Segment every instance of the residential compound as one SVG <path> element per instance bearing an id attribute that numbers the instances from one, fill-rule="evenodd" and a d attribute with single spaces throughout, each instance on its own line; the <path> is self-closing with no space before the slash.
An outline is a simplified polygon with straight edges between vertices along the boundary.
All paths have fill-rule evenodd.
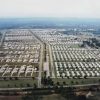
<path id="1" fill-rule="evenodd" d="M 95 37 L 95 36 L 88 33 L 89 34 L 75 34 L 77 35 L 69 34 L 65 34 L 63 33 L 64 29 L 11 29 L 3 31 L 0 48 L 0 75 L 1 83 L 4 83 L 4 87 L 5 87 L 9 84 L 13 85 L 10 87 L 14 87 L 16 83 L 18 88 L 21 84 L 21 86 L 27 86 L 27 84 L 31 84 L 29 85 L 32 86 L 35 84 L 39 87 L 43 87 L 43 85 L 41 81 L 44 76 L 44 71 L 47 78 L 49 75 L 53 82 L 54 85 L 58 82 L 63 85 L 64 81 L 67 85 L 69 85 L 73 83 L 73 85 L 82 84 L 90 84 L 95 83 L 99 80 L 100 74 L 100 50 L 98 46 L 98 48 L 92 47 L 86 44 L 84 46 L 84 41 L 91 41 L 89 40 Z M 0 87 L 2 87 L 2 84 L 0 84 Z"/>

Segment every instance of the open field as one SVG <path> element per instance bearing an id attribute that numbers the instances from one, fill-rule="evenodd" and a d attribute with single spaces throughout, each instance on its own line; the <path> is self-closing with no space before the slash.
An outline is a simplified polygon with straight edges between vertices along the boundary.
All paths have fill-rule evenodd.
<path id="1" fill-rule="evenodd" d="M 16 88 L 29 87 L 34 87 L 34 84 L 37 84 L 37 80 L 31 78 L 29 79 L 25 78 L 27 79 L 19 79 L 15 80 L 15 78 L 11 78 L 13 79 L 9 78 L 11 79 L 7 78 L 4 80 L 0 80 L 0 88 Z"/>

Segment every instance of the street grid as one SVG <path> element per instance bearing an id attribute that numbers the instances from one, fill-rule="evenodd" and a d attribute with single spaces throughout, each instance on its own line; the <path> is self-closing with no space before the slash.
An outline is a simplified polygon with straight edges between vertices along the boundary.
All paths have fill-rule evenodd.
<path id="1" fill-rule="evenodd" d="M 87 77 L 88 78 L 99 78 L 100 76 L 100 49 L 92 48 L 88 46 L 84 47 L 80 47 L 83 43 L 83 41 L 88 41 L 91 37 L 92 39 L 91 35 L 87 37 L 85 33 L 84 37 L 83 35 L 70 35 L 64 34 L 60 31 L 64 31 L 61 29 L 9 29 L 3 33 L 0 45 L 0 78 L 3 77 L 11 77 L 34 78 L 37 82 L 38 87 L 41 88 L 41 79 L 44 71 L 48 72 L 46 77 L 50 76 L 53 80 L 63 79 L 72 79 L 77 78 L 75 79 L 81 78 L 83 79 Z"/>

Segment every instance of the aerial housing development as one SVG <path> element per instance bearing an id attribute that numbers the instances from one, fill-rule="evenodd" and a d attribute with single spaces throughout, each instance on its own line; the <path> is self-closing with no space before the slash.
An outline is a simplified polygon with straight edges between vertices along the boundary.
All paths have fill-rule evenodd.
<path id="1" fill-rule="evenodd" d="M 2 35 L 0 35 L 0 81 L 0 88 L 12 88 L 27 87 L 42 88 L 53 87 L 57 85 L 59 86 L 62 85 L 65 87 L 72 86 L 96 84 L 99 82 L 100 72 L 100 50 L 98 45 L 96 45 L 95 41 L 100 41 L 99 37 L 91 33 L 87 32 L 80 32 L 76 34 L 67 34 L 63 33 L 67 30 L 63 29 L 10 29 L 2 31 L 1 30 Z"/>
<path id="2" fill-rule="evenodd" d="M 41 58 L 42 49 L 42 45 L 41 43 L 30 31 L 26 30 L 10 30 L 4 33 L 2 38 L 1 41 L 0 58 L 0 77 L 5 79 L 5 80 L 10 77 L 11 78 L 17 78 L 15 79 L 19 78 L 22 83 L 27 82 L 34 84 L 34 81 L 33 83 L 32 79 L 37 78 L 39 74 L 39 70 L 40 62 L 42 62 L 40 58 Z M 19 84 L 18 82 L 17 85 Z M 13 85 L 12 86 L 13 88 Z"/>

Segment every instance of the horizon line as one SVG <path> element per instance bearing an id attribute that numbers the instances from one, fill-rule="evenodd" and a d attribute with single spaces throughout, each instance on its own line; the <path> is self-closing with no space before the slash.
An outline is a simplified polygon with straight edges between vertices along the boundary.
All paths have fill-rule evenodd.
<path id="1" fill-rule="evenodd" d="M 47 18 L 54 19 L 52 18 L 63 19 L 100 19 L 100 18 L 94 18 L 90 17 L 92 18 L 86 17 L 45 17 L 41 16 L 43 17 L 0 17 L 0 19 L 28 19 L 41 18 Z"/>

